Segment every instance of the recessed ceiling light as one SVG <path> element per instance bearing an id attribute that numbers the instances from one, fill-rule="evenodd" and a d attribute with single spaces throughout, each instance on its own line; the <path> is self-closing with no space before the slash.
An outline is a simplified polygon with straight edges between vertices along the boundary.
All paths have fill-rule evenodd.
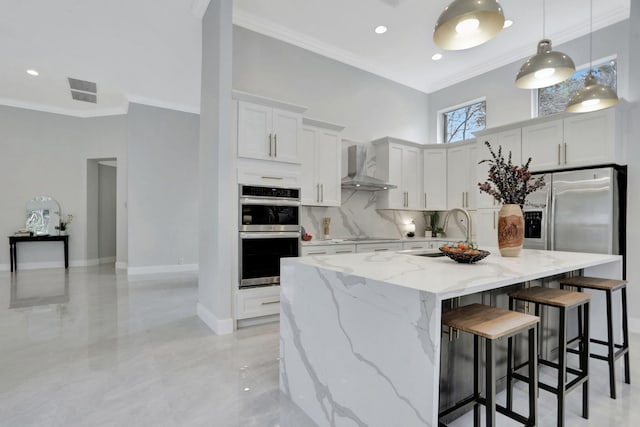
<path id="1" fill-rule="evenodd" d="M 378 34 L 385 34 L 383 33 L 387 32 L 387 27 L 382 25 L 378 26 L 377 26 L 374 31 Z"/>
<path id="2" fill-rule="evenodd" d="M 432 60 L 437 61 L 443 58 L 443 55 L 441 53 L 438 53 L 434 54 L 431 58 Z"/>
<path id="3" fill-rule="evenodd" d="M 513 25 L 513 21 L 509 19 L 507 19 L 504 21 L 503 28 L 508 28 L 512 26 Z"/>
<path id="4" fill-rule="evenodd" d="M 26 69 L 27 74 L 28 74 L 32 76 L 38 76 L 39 74 L 40 73 L 36 70 L 32 69 L 28 69 L 27 71 Z"/>

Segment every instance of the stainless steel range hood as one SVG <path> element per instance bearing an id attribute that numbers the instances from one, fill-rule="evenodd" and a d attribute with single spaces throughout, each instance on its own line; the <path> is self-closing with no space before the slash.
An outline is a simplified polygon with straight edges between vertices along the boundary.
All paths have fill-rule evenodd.
<path id="1" fill-rule="evenodd" d="M 387 183 L 379 179 L 366 175 L 365 171 L 365 161 L 366 154 L 364 148 L 354 145 L 348 147 L 348 175 L 342 179 L 342 188 L 345 189 L 367 191 L 377 191 L 397 188 L 397 186 Z"/>

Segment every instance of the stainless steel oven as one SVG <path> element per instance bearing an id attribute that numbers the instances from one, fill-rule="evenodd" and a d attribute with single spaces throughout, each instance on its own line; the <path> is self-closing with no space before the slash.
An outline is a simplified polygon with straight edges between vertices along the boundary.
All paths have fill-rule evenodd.
<path id="1" fill-rule="evenodd" d="M 239 214 L 239 259 L 240 287 L 270 286 L 280 284 L 280 259 L 286 257 L 297 257 L 299 253 L 300 227 L 299 217 L 300 209 L 300 189 L 294 188 L 268 187 L 241 185 L 239 192 L 240 198 Z"/>

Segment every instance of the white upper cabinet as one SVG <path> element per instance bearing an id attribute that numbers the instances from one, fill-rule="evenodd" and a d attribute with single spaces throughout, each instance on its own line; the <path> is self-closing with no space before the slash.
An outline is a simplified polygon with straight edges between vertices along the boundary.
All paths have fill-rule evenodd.
<path id="1" fill-rule="evenodd" d="M 617 142 L 615 130 L 616 124 L 616 109 L 607 109 L 601 111 L 567 116 L 563 118 L 523 127 L 522 132 L 522 152 L 523 161 L 532 156 L 531 171 L 537 171 L 582 166 L 588 166 L 613 163 L 623 159 L 617 159 Z"/>
<path id="2" fill-rule="evenodd" d="M 342 126 L 328 124 L 304 118 L 302 145 L 302 204 L 314 206 L 341 206 L 341 134 Z"/>
<path id="3" fill-rule="evenodd" d="M 528 126 L 522 127 L 522 157 L 526 159 L 531 158 L 530 170 L 535 171 L 546 170 L 558 168 L 562 165 L 563 124 L 563 120 L 556 120 Z"/>
<path id="4" fill-rule="evenodd" d="M 491 155 L 484 142 L 487 141 L 491 144 L 493 150 L 497 154 L 499 147 L 502 147 L 502 154 L 507 161 L 510 151 L 513 165 L 521 165 L 525 159 L 522 159 L 521 132 L 521 128 L 517 128 L 493 134 L 484 135 L 478 138 L 477 149 L 477 163 L 483 160 L 491 158 Z M 499 207 L 499 203 L 494 197 L 484 193 L 480 193 L 478 189 L 477 198 L 477 209 Z M 477 183 L 483 182 L 487 181 L 490 165 L 486 163 L 476 165 L 477 177 Z"/>
<path id="5" fill-rule="evenodd" d="M 498 236 L 497 229 L 499 209 L 478 209 L 476 215 L 476 242 L 481 247 L 498 247 Z"/>
<path id="6" fill-rule="evenodd" d="M 564 140 L 563 155 L 564 165 L 573 167 L 574 166 L 595 165 L 609 163 L 615 163 L 616 148 L 615 141 L 615 109 L 609 109 L 587 114 L 579 114 L 564 119 Z"/>
<path id="7" fill-rule="evenodd" d="M 423 209 L 428 210 L 447 210 L 447 150 L 442 148 L 434 149 L 423 149 L 423 190 L 424 196 L 423 205 Z"/>
<path id="8" fill-rule="evenodd" d="M 238 101 L 238 157 L 292 163 L 301 163 L 301 139 L 302 117 L 301 113 L 243 101 Z"/>
<path id="9" fill-rule="evenodd" d="M 389 183 L 397 186 L 397 188 L 377 192 L 377 209 L 423 210 L 422 185 L 422 154 L 418 144 L 408 142 L 387 137 L 373 142 L 376 149 L 376 177 Z"/>
<path id="10" fill-rule="evenodd" d="M 458 208 L 471 209 L 475 209 L 478 190 L 476 182 L 476 156 L 477 148 L 475 144 L 452 147 L 448 149 L 447 158 L 447 205 L 448 209 Z"/>

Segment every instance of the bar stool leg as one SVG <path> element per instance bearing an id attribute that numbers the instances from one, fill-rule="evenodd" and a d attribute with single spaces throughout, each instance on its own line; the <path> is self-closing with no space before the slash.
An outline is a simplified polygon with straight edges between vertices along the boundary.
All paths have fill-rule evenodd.
<path id="1" fill-rule="evenodd" d="M 610 397 L 616 400 L 615 373 L 615 352 L 613 328 L 612 307 L 612 293 L 609 289 L 606 293 L 607 324 L 608 343 L 607 347 L 608 351 L 608 356 L 607 356 L 609 367 L 610 393 Z"/>
<path id="2" fill-rule="evenodd" d="M 557 411 L 557 427 L 564 427 L 565 415 L 566 381 L 565 383 L 566 373 L 566 308 L 559 308 L 559 329 L 558 333 L 559 337 L 558 358 L 558 383 L 557 387 L 558 391 L 557 400 L 558 400 Z"/>
<path id="3" fill-rule="evenodd" d="M 507 375 L 506 394 L 507 392 L 506 401 L 506 405 L 507 409 L 512 410 L 512 406 L 513 392 L 512 387 L 513 379 L 512 374 L 515 356 L 513 352 L 513 337 L 510 336 L 508 339 L 507 360 Z M 513 298 L 509 297 L 509 309 L 515 312 L 515 308 Z M 528 359 L 531 361 L 531 358 Z"/>
<path id="4" fill-rule="evenodd" d="M 622 309 L 623 343 L 623 348 L 628 350 L 627 351 L 624 356 L 625 370 L 625 383 L 630 384 L 630 365 L 629 361 L 630 357 L 628 348 L 629 344 L 628 331 L 627 308 L 627 301 L 626 286 L 621 289 L 622 305 Z"/>
<path id="5" fill-rule="evenodd" d="M 486 393 L 486 426 L 491 427 L 495 426 L 496 410 L 495 394 L 496 388 L 495 381 L 496 383 L 495 372 L 495 340 L 487 339 L 485 340 L 486 350 L 486 367 L 485 365 L 486 373 L 485 383 Z"/>
<path id="6" fill-rule="evenodd" d="M 474 405 L 474 427 L 480 427 L 481 419 L 480 405 L 477 400 L 480 394 L 479 375 L 479 366 L 480 362 L 479 351 L 479 336 L 474 334 L 474 396 L 476 401 Z"/>
<path id="7" fill-rule="evenodd" d="M 529 329 L 528 338 L 528 344 L 529 368 L 528 372 L 529 378 L 529 421 L 531 426 L 537 426 L 537 399 L 536 395 L 538 387 L 537 376 L 537 367 L 538 363 L 537 356 L 537 340 L 536 327 L 534 327 Z"/>
<path id="8" fill-rule="evenodd" d="M 589 415 L 589 373 L 590 341 L 590 303 L 588 302 L 584 304 L 584 335 L 580 342 L 583 343 L 583 350 L 581 357 L 583 366 L 582 369 L 587 379 L 582 385 L 583 409 L 583 418 L 588 419 Z"/>

